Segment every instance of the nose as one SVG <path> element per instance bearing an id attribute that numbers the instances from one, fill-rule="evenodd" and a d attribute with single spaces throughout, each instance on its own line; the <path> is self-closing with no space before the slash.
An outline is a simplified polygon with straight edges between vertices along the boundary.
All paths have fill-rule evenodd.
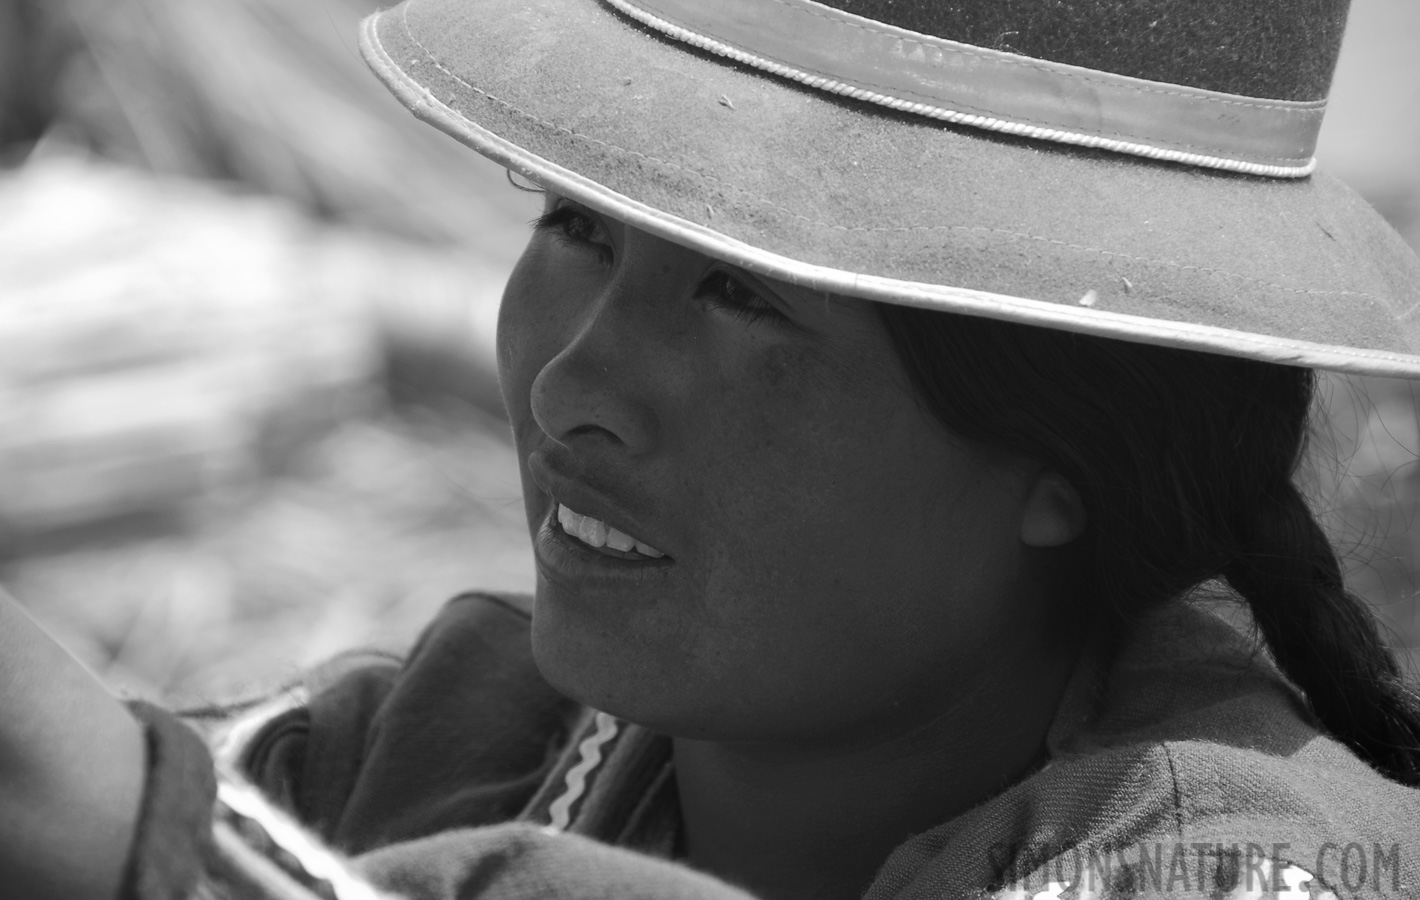
<path id="1" fill-rule="evenodd" d="M 543 367 L 533 382 L 531 397 L 532 416 L 541 430 L 559 444 L 589 443 L 599 440 L 608 441 L 635 454 L 648 452 L 654 446 L 656 426 L 654 412 L 630 391 L 611 343 L 594 336 L 594 329 L 580 333 L 575 341 Z"/>
<path id="2" fill-rule="evenodd" d="M 531 385 L 530 402 L 533 418 L 544 433 L 560 444 L 589 446 L 602 441 L 635 456 L 650 453 L 658 444 L 665 424 L 674 370 L 674 350 L 663 326 L 674 278 L 657 277 L 627 259 L 593 299 L 578 301 L 568 313 L 566 344 L 544 364 Z"/>

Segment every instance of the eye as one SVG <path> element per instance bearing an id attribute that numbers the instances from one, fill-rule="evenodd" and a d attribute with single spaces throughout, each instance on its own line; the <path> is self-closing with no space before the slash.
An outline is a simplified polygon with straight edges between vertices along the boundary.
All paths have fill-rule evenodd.
<path id="1" fill-rule="evenodd" d="M 730 312 L 738 318 L 751 323 L 764 318 L 782 318 L 782 314 L 769 302 L 757 292 L 725 270 L 715 270 L 706 275 L 696 290 L 696 296 Z"/>
<path id="2" fill-rule="evenodd" d="M 602 261 L 609 263 L 613 254 L 609 237 L 598 219 L 584 208 L 565 200 L 538 217 L 531 223 L 535 232 L 548 232 L 577 247 L 590 250 L 598 254 Z"/>

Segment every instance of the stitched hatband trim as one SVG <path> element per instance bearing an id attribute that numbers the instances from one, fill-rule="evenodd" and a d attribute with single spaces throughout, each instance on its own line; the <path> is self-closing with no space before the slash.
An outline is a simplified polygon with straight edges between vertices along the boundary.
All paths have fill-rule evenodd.
<path id="1" fill-rule="evenodd" d="M 1304 177 L 1315 170 L 1314 150 L 1326 101 L 1290 101 L 1255 98 L 1151 81 L 967 45 L 879 23 L 808 0 L 721 0 L 713 5 L 694 0 L 603 0 L 606 4 L 642 24 L 692 46 L 823 91 L 946 122 L 1025 137 L 1234 172 L 1282 178 Z"/>

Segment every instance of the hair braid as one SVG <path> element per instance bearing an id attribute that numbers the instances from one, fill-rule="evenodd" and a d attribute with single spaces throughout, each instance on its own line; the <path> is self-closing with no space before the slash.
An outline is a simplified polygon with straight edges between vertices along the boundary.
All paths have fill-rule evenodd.
<path id="1" fill-rule="evenodd" d="M 1322 726 L 1382 772 L 1403 783 L 1420 785 L 1420 696 L 1405 684 L 1395 657 L 1382 640 L 1372 614 L 1361 601 L 1345 589 L 1335 552 L 1292 481 L 1284 480 L 1270 491 L 1250 523 L 1239 529 L 1243 550 L 1223 570 L 1228 581 L 1246 600 L 1274 658 L 1283 673 L 1302 690 Z"/>
<path id="2" fill-rule="evenodd" d="M 948 428 L 970 439 L 1020 452 L 1053 465 L 1080 490 L 1090 522 L 1080 549 L 1088 559 L 1082 589 L 1096 601 L 1102 627 L 1117 628 L 1210 578 L 1224 577 L 1251 607 L 1255 621 L 1282 672 L 1303 691 L 1321 724 L 1379 770 L 1404 783 L 1420 785 L 1420 697 L 1403 682 L 1397 661 L 1382 641 L 1369 609 L 1345 590 L 1335 552 L 1291 480 L 1304 447 L 1316 375 L 1306 369 L 1126 342 L 902 306 L 879 305 L 881 317 L 919 398 Z"/>

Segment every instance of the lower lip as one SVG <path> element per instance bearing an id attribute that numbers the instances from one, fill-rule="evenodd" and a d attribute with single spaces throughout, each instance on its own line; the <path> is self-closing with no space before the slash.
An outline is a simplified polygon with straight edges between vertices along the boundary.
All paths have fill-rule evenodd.
<path id="1" fill-rule="evenodd" d="M 633 559 L 617 557 L 601 553 L 565 532 L 555 518 L 556 507 L 553 503 L 552 511 L 545 518 L 534 540 L 534 551 L 539 570 L 547 577 L 555 581 L 585 583 L 596 581 L 640 582 L 663 577 L 674 563 L 669 557 L 654 559 Z"/>

